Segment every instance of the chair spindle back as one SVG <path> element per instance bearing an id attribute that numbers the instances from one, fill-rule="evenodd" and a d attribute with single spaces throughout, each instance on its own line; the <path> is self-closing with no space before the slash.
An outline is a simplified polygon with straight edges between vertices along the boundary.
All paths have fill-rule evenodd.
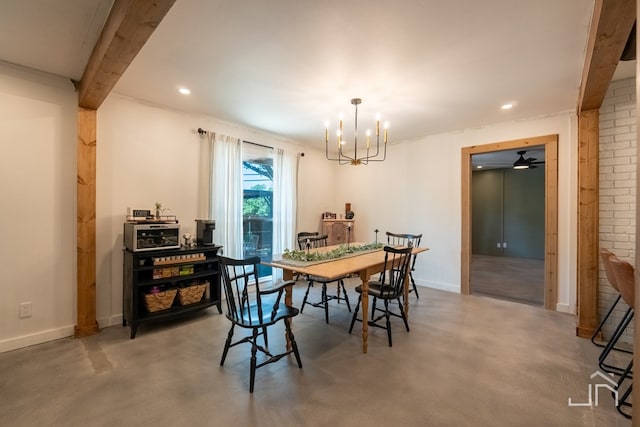
<path id="1" fill-rule="evenodd" d="M 379 282 L 382 287 L 382 293 L 388 298 L 396 298 L 402 296 L 404 292 L 405 281 L 410 268 L 412 247 L 396 248 L 386 245 L 383 249 L 385 253 L 384 269 L 380 276 Z"/>
<path id="2" fill-rule="evenodd" d="M 258 277 L 258 266 L 261 261 L 259 257 L 251 257 L 243 260 L 239 260 L 223 257 L 219 257 L 223 284 L 226 297 L 227 309 L 227 318 L 236 323 L 250 325 L 256 323 L 260 323 L 262 319 L 262 303 L 260 293 L 260 287 Z M 258 311 L 258 317 L 253 319 L 251 307 L 257 307 Z M 255 286 L 251 290 L 249 286 Z"/>

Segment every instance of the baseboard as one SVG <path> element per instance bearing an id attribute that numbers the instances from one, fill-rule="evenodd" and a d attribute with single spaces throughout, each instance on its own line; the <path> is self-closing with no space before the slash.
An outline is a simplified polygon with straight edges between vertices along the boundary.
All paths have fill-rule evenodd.
<path id="1" fill-rule="evenodd" d="M 571 305 L 567 304 L 563 304 L 557 303 L 556 306 L 556 311 L 571 314 L 575 314 L 575 307 Z"/>
<path id="2" fill-rule="evenodd" d="M 48 330 L 12 338 L 0 341 L 0 353 L 2 353 L 30 346 L 64 338 L 70 337 L 74 335 L 74 324 L 62 327 Z"/>
<path id="3" fill-rule="evenodd" d="M 455 293 L 460 294 L 460 287 L 448 284 L 429 281 L 420 280 L 416 280 L 416 285 L 422 287 L 426 287 L 446 291 Z"/>
<path id="4" fill-rule="evenodd" d="M 97 319 L 98 324 L 100 329 L 116 325 L 121 325 L 123 317 L 122 314 L 118 314 L 120 315 L 112 315 L 108 317 Z"/>

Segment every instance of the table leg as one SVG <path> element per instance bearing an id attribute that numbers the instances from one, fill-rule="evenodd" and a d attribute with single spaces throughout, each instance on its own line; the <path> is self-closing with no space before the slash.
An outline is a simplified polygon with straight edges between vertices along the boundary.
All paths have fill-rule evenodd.
<path id="1" fill-rule="evenodd" d="M 289 306 L 293 305 L 292 297 L 293 291 L 292 286 L 285 288 L 285 305 Z M 284 269 L 283 272 L 283 280 L 293 280 L 293 271 Z M 286 347 L 287 351 L 291 351 L 292 347 L 288 334 L 285 327 L 285 331 Z M 289 319 L 291 327 L 293 323 L 293 318 Z"/>
<path id="2" fill-rule="evenodd" d="M 411 286 L 409 278 L 410 278 L 408 270 L 406 276 L 405 274 L 404 285 L 404 296 L 403 298 L 405 314 L 406 315 L 408 321 L 409 313 L 409 287 Z"/>
<path id="3" fill-rule="evenodd" d="M 368 309 L 368 284 L 370 276 L 367 272 L 361 272 L 360 276 L 362 281 L 361 292 L 362 324 L 362 347 L 363 353 L 367 353 L 368 345 L 368 316 L 369 318 Z"/>

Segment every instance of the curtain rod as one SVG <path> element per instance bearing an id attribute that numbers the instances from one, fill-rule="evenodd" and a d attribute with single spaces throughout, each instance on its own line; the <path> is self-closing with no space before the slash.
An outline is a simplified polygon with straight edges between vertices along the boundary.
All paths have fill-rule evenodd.
<path id="1" fill-rule="evenodd" d="M 274 147 L 261 144 L 252 142 L 250 141 L 243 140 L 242 142 L 257 146 L 270 149 L 273 150 L 274 148 Z"/>
<path id="2" fill-rule="evenodd" d="M 267 148 L 272 150 L 275 148 L 274 147 L 261 144 L 245 140 L 242 140 L 242 142 L 243 142 L 257 146 L 264 147 L 262 148 Z M 198 128 L 197 130 L 198 134 L 203 135 L 208 133 L 210 132 L 201 128 Z"/>
<path id="3" fill-rule="evenodd" d="M 266 148 L 273 150 L 275 148 L 274 147 L 256 143 L 250 141 L 242 140 L 242 142 Z M 198 134 L 203 135 L 207 133 L 209 133 L 210 132 L 201 128 L 197 129 Z M 301 156 L 299 157 L 304 157 L 304 152 L 300 152 L 302 153 L 297 153 Z"/>

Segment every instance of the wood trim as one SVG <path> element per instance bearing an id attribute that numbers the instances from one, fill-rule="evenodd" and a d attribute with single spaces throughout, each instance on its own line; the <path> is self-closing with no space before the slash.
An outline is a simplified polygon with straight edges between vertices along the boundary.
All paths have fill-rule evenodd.
<path id="1" fill-rule="evenodd" d="M 638 162 L 636 162 L 636 224 L 635 267 L 635 289 L 640 289 L 640 239 L 637 238 L 638 230 L 640 230 L 640 199 L 639 195 L 640 183 L 640 168 Z M 632 410 L 633 419 L 640 420 L 640 386 L 634 384 L 635 386 L 632 392 L 631 400 L 638 402 Z M 640 62 L 636 61 L 636 128 L 640 121 L 637 111 L 640 111 L 640 79 L 638 78 L 640 71 Z M 634 340 L 635 348 L 638 349 L 640 344 L 640 316 L 635 315 L 633 323 L 634 329 Z M 640 292 L 635 292 L 634 312 L 640 312 Z M 634 351 L 633 362 L 635 366 L 640 366 L 640 351 Z M 636 150 L 636 156 L 640 159 L 640 138 L 637 133 Z M 638 7 L 636 11 L 640 9 L 640 0 L 638 0 Z M 636 42 L 636 51 L 640 50 Z M 636 31 L 636 39 L 637 37 L 637 29 Z"/>
<path id="2" fill-rule="evenodd" d="M 579 337 L 590 338 L 598 324 L 598 281 L 599 259 L 598 255 L 599 243 L 599 109 L 580 112 L 578 119 L 578 196 L 577 271 L 577 311 L 578 315 L 576 333 Z"/>
<path id="3" fill-rule="evenodd" d="M 596 0 L 595 2 L 584 65 L 578 103 L 578 112 L 599 109 L 601 105 L 629 36 L 636 18 L 636 0 Z"/>
<path id="4" fill-rule="evenodd" d="M 554 138 L 545 143 L 545 296 L 544 300 L 545 308 L 549 310 L 556 310 L 557 302 L 557 286 L 558 278 L 557 274 L 558 256 L 558 219 L 559 215 L 558 204 L 558 137 L 556 134 Z"/>
<path id="5" fill-rule="evenodd" d="M 77 322 L 74 332 L 75 337 L 81 337 L 94 334 L 99 330 L 96 318 L 96 180 L 96 110 L 88 109 L 79 107 L 77 117 L 77 258 Z"/>
<path id="6" fill-rule="evenodd" d="M 471 253 L 472 234 L 471 221 L 471 166 L 472 168 L 471 160 L 472 148 L 462 148 L 461 179 L 461 191 L 462 195 L 461 206 L 462 210 L 461 215 L 462 220 L 461 235 L 461 293 L 464 295 L 470 295 L 470 275 Z"/>
<path id="7" fill-rule="evenodd" d="M 558 224 L 558 167 L 557 162 L 558 134 L 549 135 L 462 148 L 462 204 L 461 267 L 461 293 L 466 295 L 470 294 L 471 226 L 471 156 L 475 154 L 544 145 L 545 149 L 545 276 L 544 282 L 545 290 L 545 309 L 556 310 L 557 300 L 557 250 L 558 240 L 557 236 Z"/>
<path id="8" fill-rule="evenodd" d="M 107 96 L 174 3 L 176 0 L 115 0 L 102 32 L 91 55 L 79 85 L 79 106 L 97 110 Z"/>

